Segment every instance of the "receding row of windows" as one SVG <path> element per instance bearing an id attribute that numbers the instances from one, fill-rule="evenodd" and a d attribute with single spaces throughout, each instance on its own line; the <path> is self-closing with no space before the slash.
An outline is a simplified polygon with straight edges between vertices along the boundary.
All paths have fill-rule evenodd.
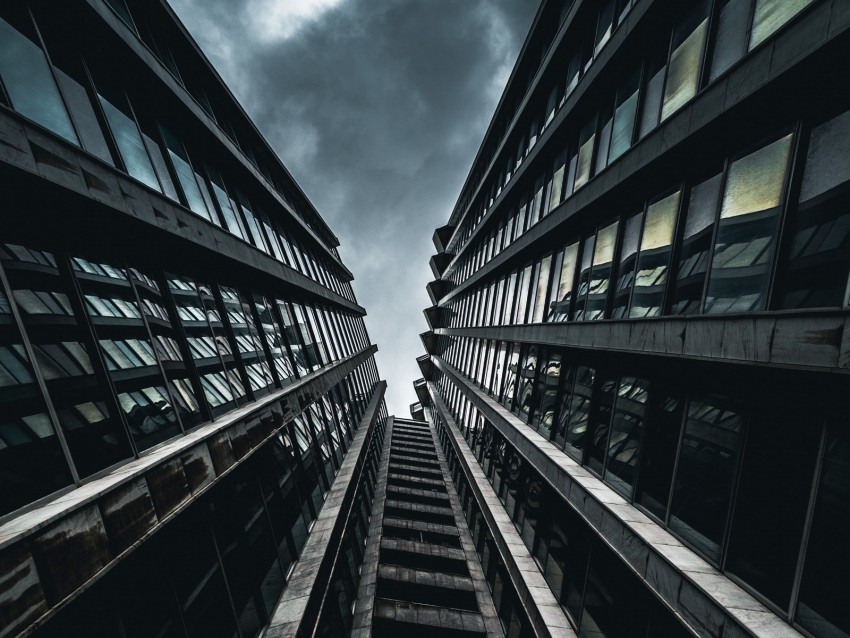
<path id="1" fill-rule="evenodd" d="M 548 487 L 536 471 L 528 465 L 488 422 L 468 442 L 483 470 L 555 595 L 581 636 L 604 638 L 623 636 L 674 638 L 690 636 L 673 614 L 659 602 L 611 550 L 596 538 L 591 529 L 560 496 Z M 451 445 L 444 418 L 435 410 L 435 420 L 464 512 L 483 561 L 498 554 L 490 532 Z M 507 631 L 509 637 L 523 637 L 522 631 Z"/>
<path id="2" fill-rule="evenodd" d="M 0 452 L 4 467 L 0 515 L 132 457 L 157 444 L 233 408 L 244 405 L 311 372 L 369 347 L 362 318 L 315 305 L 290 301 L 239 288 L 196 280 L 192 277 L 94 261 L 6 243 L 0 247 L 0 399 L 5 414 L 0 421 Z M 365 376 L 358 374 L 346 397 L 363 396 L 368 385 L 378 380 L 372 361 Z"/>
<path id="3" fill-rule="evenodd" d="M 222 175 L 202 153 L 185 145 L 173 126 L 167 126 L 149 111 L 155 108 L 142 95 L 132 101 L 125 88 L 113 85 L 105 78 L 114 76 L 95 67 L 103 61 L 77 59 L 80 53 L 67 54 L 59 44 L 50 62 L 42 47 L 42 35 L 57 27 L 46 20 L 37 28 L 26 8 L 16 3 L 5 3 L 0 11 L 0 102 L 10 106 L 23 115 L 164 195 L 279 261 L 352 301 L 354 296 L 349 283 L 338 275 L 331 261 L 308 251 L 278 219 L 251 201 L 240 188 L 234 188 L 235 179 L 226 185 Z"/>
<path id="4" fill-rule="evenodd" d="M 673 27 L 669 46 L 650 54 L 628 74 L 616 82 L 617 90 L 609 98 L 608 103 L 579 127 L 574 123 L 570 142 L 556 159 L 553 168 L 538 177 L 530 191 L 517 199 L 519 203 L 459 265 L 451 278 L 456 285 L 474 272 L 625 152 L 694 97 L 699 89 L 718 79 L 746 53 L 762 43 L 813 0 L 729 0 L 715 3 L 714 14 L 709 0 L 702 0 L 687 5 L 687 11 Z M 497 174 L 486 198 L 465 228 L 462 236 L 464 244 L 513 176 L 541 134 L 571 93 L 610 34 L 615 10 L 615 0 L 607 0 L 603 5 L 594 47 L 588 42 L 569 56 L 565 79 L 561 78 L 551 87 L 543 112 L 533 114 L 529 136 L 520 138 L 518 153 L 508 158 L 506 168 Z M 617 2 L 618 25 L 630 9 L 629 3 Z M 710 43 L 708 33 L 715 33 Z"/>
<path id="5" fill-rule="evenodd" d="M 809 129 L 798 142 L 790 132 L 747 154 L 729 159 L 722 170 L 699 181 L 682 185 L 641 205 L 637 211 L 607 219 L 596 228 L 477 290 L 449 302 L 451 326 L 490 325 L 650 317 L 654 316 L 846 306 L 850 260 L 850 166 L 845 155 L 850 143 L 850 110 Z M 794 153 L 799 168 L 791 179 Z"/>
<path id="6" fill-rule="evenodd" d="M 726 379 L 702 372 L 647 371 L 622 365 L 598 364 L 560 349 L 501 342 L 454 339 L 446 343 L 445 358 L 504 406 L 715 565 L 762 597 L 767 603 L 816 636 L 850 636 L 850 622 L 841 593 L 849 585 L 843 569 L 850 566 L 850 554 L 842 537 L 850 516 L 848 482 L 843 480 L 850 468 L 845 396 L 830 390 L 801 388 L 798 381 L 743 381 L 730 374 Z M 480 443 L 482 416 L 456 385 L 443 376 L 439 388 L 468 437 Z"/>
<path id="7" fill-rule="evenodd" d="M 182 85 L 195 101 L 214 121 L 225 135 L 238 146 L 245 156 L 276 191 L 304 221 L 309 226 L 320 234 L 324 231 L 309 214 L 309 205 L 304 209 L 296 204 L 294 193 L 283 185 L 287 180 L 276 167 L 276 159 L 268 158 L 264 161 L 258 157 L 257 149 L 247 140 L 254 135 L 248 132 L 245 126 L 241 126 L 238 134 L 227 112 L 239 123 L 243 117 L 232 105 L 232 99 L 208 70 L 190 42 L 164 17 L 161 8 L 146 2 L 131 2 L 132 10 L 124 0 L 104 0 L 155 56 L 173 77 Z M 268 155 L 268 151 L 262 149 L 263 155 Z"/>
<path id="8" fill-rule="evenodd" d="M 34 634 L 38 638 L 65 636 L 97 636 L 107 638 L 146 638 L 164 636 L 184 638 L 229 637 L 254 638 L 263 632 L 283 591 L 335 476 L 324 470 L 317 440 L 323 427 L 305 416 L 297 418 L 214 488 L 122 562 L 93 587 Z M 379 423 L 372 437 L 363 478 L 356 494 L 348 534 L 343 541 L 343 555 L 361 554 L 366 539 L 387 412 L 382 408 Z M 362 406 L 351 403 L 354 428 L 362 415 Z M 300 442 L 306 437 L 311 441 L 305 449 Z M 351 441 L 352 429 L 344 439 Z"/>
<path id="9" fill-rule="evenodd" d="M 566 39 L 570 52 L 558 57 L 569 62 L 565 65 L 557 59 L 552 62 L 552 70 L 547 71 L 547 75 L 552 75 L 557 67 L 559 76 L 550 89 L 543 110 L 538 108 L 536 112 L 527 114 L 516 128 L 520 129 L 505 146 L 511 150 L 502 162 L 504 166 L 491 180 L 481 203 L 477 206 L 476 213 L 466 221 L 456 251 L 460 250 L 529 154 L 563 105 L 609 40 L 614 31 L 623 24 L 637 0 L 604 0 L 586 8 L 585 15 L 577 17 L 571 28 L 573 37 L 583 40 L 579 46 L 571 37 Z M 462 207 L 467 208 L 469 199 L 481 184 L 482 177 L 487 174 L 495 150 L 502 142 L 502 136 L 498 136 L 489 155 L 478 162 L 479 170 L 472 182 L 473 189 Z M 512 122 L 524 94 L 518 101 L 507 120 Z M 565 18 L 573 3 L 569 2 L 563 6 L 561 16 Z M 543 52 L 541 61 L 548 51 L 548 47 Z"/>

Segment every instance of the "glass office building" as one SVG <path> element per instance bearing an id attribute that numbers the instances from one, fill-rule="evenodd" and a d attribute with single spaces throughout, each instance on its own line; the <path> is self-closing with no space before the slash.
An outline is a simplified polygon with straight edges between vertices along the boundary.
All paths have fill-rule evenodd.
<path id="1" fill-rule="evenodd" d="M 334 586 L 356 587 L 358 572 L 331 571 L 338 553 L 362 553 L 387 413 L 371 344 L 335 237 L 163 0 L 11 0 L 0 3 L 0 182 L 3 192 L 0 263 L 0 636 L 256 636 L 280 621 L 283 598 L 294 581 L 311 608 Z"/>
<path id="2" fill-rule="evenodd" d="M 850 268 L 850 93 L 834 61 L 849 59 L 848 3 L 825 0 L 544 0 L 447 224 L 436 230 L 426 334 L 416 408 L 437 428 L 480 554 L 504 566 L 515 591 L 529 590 L 528 579 L 540 577 L 569 624 L 569 636 L 850 636 L 850 556 L 844 536 L 850 514 L 848 272 Z M 536 603 L 520 595 L 537 634 Z M 493 590 L 504 588 L 504 579 L 484 565 Z"/>

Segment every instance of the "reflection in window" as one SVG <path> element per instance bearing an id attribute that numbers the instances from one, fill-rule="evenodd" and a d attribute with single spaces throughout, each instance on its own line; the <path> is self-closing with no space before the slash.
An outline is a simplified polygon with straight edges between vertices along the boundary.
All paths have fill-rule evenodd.
<path id="1" fill-rule="evenodd" d="M 847 532 L 850 521 L 850 444 L 846 422 L 838 422 L 830 426 L 826 445 L 822 471 L 819 482 L 811 530 L 808 541 L 797 612 L 797 621 L 806 629 L 816 634 L 836 637 L 850 635 L 850 610 L 847 605 L 848 577 L 850 573 L 850 549 L 847 543 Z"/>
<path id="2" fill-rule="evenodd" d="M 804 8 L 814 0 L 756 0 L 755 12 L 752 27 L 749 48 L 752 49 L 768 38 Z"/>
<path id="3" fill-rule="evenodd" d="M 619 384 L 609 437 L 604 479 L 627 497 L 631 496 L 637 469 L 638 456 L 644 422 L 646 417 L 646 407 L 648 400 L 648 381 L 634 377 L 623 377 Z"/>
<path id="4" fill-rule="evenodd" d="M 618 386 L 618 379 L 603 374 L 598 381 L 596 394 L 594 395 L 589 424 L 590 439 L 588 443 L 588 452 L 586 458 L 586 464 L 596 472 L 602 474 L 605 461 L 611 422 L 612 409 Z"/>
<path id="5" fill-rule="evenodd" d="M 617 319 L 625 317 L 628 312 L 632 288 L 634 283 L 635 272 L 643 212 L 631 216 L 626 220 L 620 253 L 617 282 L 614 294 L 613 306 L 611 317 Z"/>
<path id="6" fill-rule="evenodd" d="M 651 131 L 658 125 L 662 100 L 666 66 L 663 62 L 648 66 L 646 75 L 647 79 L 641 111 L 641 116 L 639 128 L 639 138 L 642 138 Z"/>
<path id="7" fill-rule="evenodd" d="M 583 320 L 591 320 L 600 319 L 604 317 L 607 302 L 609 286 L 619 223 L 615 221 L 598 231 L 594 248 L 593 261 L 584 312 L 581 318 Z"/>
<path id="8" fill-rule="evenodd" d="M 738 460 L 739 451 L 744 433 L 744 417 L 725 398 L 714 395 L 690 398 L 681 445 L 670 513 L 670 528 L 679 534 L 714 561 L 719 561 Z"/>
<path id="9" fill-rule="evenodd" d="M 189 208 L 198 215 L 210 221 L 211 215 L 207 208 L 199 184 L 202 178 L 195 173 L 191 165 L 185 148 L 180 139 L 163 126 L 160 127 L 174 171 L 177 177 Z"/>
<path id="10" fill-rule="evenodd" d="M 846 304 L 848 272 L 850 265 L 850 166 L 846 160 L 850 155 L 850 110 L 816 127 L 811 133 L 797 211 L 788 220 L 790 242 L 787 258 L 779 284 L 778 303 L 779 308 L 805 308 L 842 306 Z"/>
<path id="11" fill-rule="evenodd" d="M 583 449 L 587 446 L 587 434 L 593 388 L 596 372 L 592 367 L 579 366 L 576 371 L 575 380 L 570 398 L 569 417 L 565 433 L 565 451 L 581 463 Z"/>
<path id="12" fill-rule="evenodd" d="M 543 321 L 546 308 L 547 296 L 552 258 L 550 254 L 541 260 L 535 293 L 535 299 L 532 313 L 531 322 L 536 323 Z"/>
<path id="13" fill-rule="evenodd" d="M 36 36 L 26 9 L 21 10 L 6 6 L 2 10 L 4 15 L 0 19 L 0 76 L 11 101 L 12 107 L 21 114 L 69 141 L 78 145 L 78 140 L 42 49 L 36 42 Z M 11 18 L 21 32 L 5 20 Z M 29 37 L 23 33 L 33 33 Z"/>
<path id="14" fill-rule="evenodd" d="M 676 277 L 671 293 L 672 299 L 671 310 L 673 314 L 694 314 L 700 311 L 705 280 L 707 274 L 711 244 L 721 185 L 722 173 L 692 187 L 684 221 L 684 229 Z"/>
<path id="15" fill-rule="evenodd" d="M 161 191 L 161 189 L 135 120 L 101 96 L 98 97 L 127 172 L 131 176 L 157 191 Z"/>
<path id="16" fill-rule="evenodd" d="M 699 2 L 688 17 L 675 27 L 672 48 L 664 92 L 661 119 L 663 121 L 693 97 L 697 93 L 702 56 L 708 30 L 708 10 L 709 6 L 707 2 Z"/>
<path id="17" fill-rule="evenodd" d="M 631 146 L 638 103 L 639 73 L 632 74 L 618 91 L 609 151 L 608 156 L 608 163 L 613 162 Z"/>
<path id="18" fill-rule="evenodd" d="M 566 247 L 559 257 L 560 263 L 554 265 L 554 273 L 550 296 L 549 308 L 546 320 L 560 322 L 565 321 L 569 318 L 578 252 L 578 242 L 574 242 Z"/>
<path id="19" fill-rule="evenodd" d="M 652 395 L 652 411 L 648 422 L 644 424 L 645 432 L 640 455 L 640 467 L 635 500 L 658 518 L 663 521 L 666 515 L 683 418 L 684 398 L 679 392 L 669 389 L 660 389 L 655 385 Z"/>
<path id="20" fill-rule="evenodd" d="M 779 213 L 790 154 L 792 136 L 790 134 L 733 163 L 729 169 L 721 207 L 720 220 L 714 250 L 705 307 L 706 313 L 741 312 L 763 309 L 769 280 Z"/>
<path id="21" fill-rule="evenodd" d="M 634 285 L 634 291 L 629 317 L 647 317 L 660 315 L 668 272 L 676 218 L 679 206 L 680 192 L 677 192 L 649 206 L 646 213 Z"/>
<path id="22" fill-rule="evenodd" d="M 591 268 L 593 261 L 593 249 L 596 238 L 596 234 L 592 234 L 585 239 L 582 247 L 581 256 L 581 266 L 578 275 L 578 279 L 573 319 L 576 320 L 582 320 L 585 314 L 587 298 L 587 294 L 590 282 Z"/>
<path id="23" fill-rule="evenodd" d="M 582 186 L 587 183 L 591 176 L 594 146 L 596 135 L 596 117 L 593 117 L 583 128 L 580 135 L 577 165 L 573 190 L 577 190 Z"/>
<path id="24" fill-rule="evenodd" d="M 719 11 L 711 65 L 710 81 L 713 81 L 728 69 L 746 53 L 747 45 L 747 31 L 753 0 L 724 0 Z"/>
<path id="25" fill-rule="evenodd" d="M 68 297 L 72 284 L 61 277 L 52 254 L 9 245 L 0 248 L 0 254 L 33 349 L 36 361 L 44 379 L 78 473 L 84 478 L 132 455 L 124 428 L 106 406 L 104 390 L 95 375 L 87 343 L 88 331 L 82 327 L 83 323 L 76 317 Z M 29 269 L 26 264 L 34 254 L 40 255 L 39 269 Z"/>

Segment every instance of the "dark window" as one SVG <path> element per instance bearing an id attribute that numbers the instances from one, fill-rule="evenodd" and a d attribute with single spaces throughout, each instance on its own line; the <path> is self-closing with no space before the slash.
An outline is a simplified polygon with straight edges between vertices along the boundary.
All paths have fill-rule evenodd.
<path id="1" fill-rule="evenodd" d="M 737 407 L 725 398 L 717 395 L 694 396 L 689 401 L 680 450 L 678 467 L 674 487 L 669 526 L 714 561 L 719 561 L 729 510 L 740 448 L 744 433 L 744 418 Z"/>
<path id="2" fill-rule="evenodd" d="M 850 264 L 850 164 L 846 161 L 850 154 L 850 110 L 815 128 L 811 133 L 797 211 L 788 222 L 790 239 L 779 285 L 777 305 L 781 308 L 803 308 L 841 306 L 846 304 L 848 271 Z"/>
<path id="3" fill-rule="evenodd" d="M 648 391 L 649 381 L 633 377 L 623 377 L 619 384 L 609 437 L 604 479 L 630 499 L 634 484 L 644 423 L 646 418 L 646 410 L 649 396 Z"/>
<path id="4" fill-rule="evenodd" d="M 770 277 L 780 208 L 790 156 L 792 138 L 790 134 L 732 163 L 729 169 L 723 196 L 704 310 L 707 313 L 741 312 L 763 309 Z"/>
<path id="5" fill-rule="evenodd" d="M 642 318 L 661 315 L 665 288 L 668 280 L 668 273 L 674 233 L 681 193 L 677 192 L 650 205 L 646 212 L 634 284 L 634 289 L 629 316 Z"/>
<path id="6" fill-rule="evenodd" d="M 850 547 L 847 542 L 847 531 L 850 526 L 850 440 L 845 422 L 830 425 L 810 536 L 808 542 L 797 612 L 797 622 L 808 630 L 816 634 L 836 637 L 850 635 L 850 608 L 847 603 L 846 593 L 850 587 Z"/>
<path id="7" fill-rule="evenodd" d="M 710 80 L 713 81 L 728 69 L 746 53 L 747 47 L 747 31 L 753 0 L 724 0 L 721 4 L 718 16 L 711 66 Z"/>

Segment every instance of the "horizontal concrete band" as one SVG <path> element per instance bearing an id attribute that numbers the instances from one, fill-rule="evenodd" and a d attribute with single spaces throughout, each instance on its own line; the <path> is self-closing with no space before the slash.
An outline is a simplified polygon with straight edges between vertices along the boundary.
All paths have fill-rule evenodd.
<path id="1" fill-rule="evenodd" d="M 312 636 L 316 633 L 328 592 L 333 588 L 332 576 L 349 523 L 351 511 L 362 479 L 386 388 L 386 382 L 382 381 L 371 399 L 356 435 L 335 479 L 285 589 L 272 614 L 269 625 L 263 634 L 264 638 L 290 638 Z"/>
<path id="2" fill-rule="evenodd" d="M 101 578 L 137 547 L 210 489 L 308 407 L 377 351 L 374 345 L 351 357 L 309 374 L 287 387 L 222 416 L 108 473 L 16 517 L 0 527 L 0 637 L 26 635 Z M 45 568 L 36 570 L 35 553 L 41 554 Z M 49 569 L 53 558 L 60 558 L 56 570 Z M 57 592 L 52 598 L 45 596 L 45 590 Z"/>
<path id="3" fill-rule="evenodd" d="M 202 108 L 195 98 L 171 73 L 135 33 L 133 33 L 115 12 L 108 8 L 106 0 L 85 0 L 132 51 L 135 57 L 144 63 L 168 90 L 178 98 L 186 109 L 191 112 L 195 120 L 204 125 L 207 129 L 239 162 L 256 180 L 264 185 L 268 192 L 287 213 L 291 222 L 302 227 L 337 265 L 353 279 L 350 272 L 310 227 L 290 206 L 281 196 L 263 173 L 249 161 L 239 146 L 224 133 L 218 124 L 208 112 Z M 303 194 L 301 189 L 240 104 L 226 85 L 219 79 L 221 87 L 232 99 L 233 105 L 243 116 L 258 138 L 277 161 L 289 179 L 290 185 Z M 210 74 L 218 79 L 218 73 L 209 63 L 200 49 L 178 19 L 177 24 L 203 61 L 209 66 Z M 329 234 L 338 242 L 333 232 L 314 206 L 310 204 L 311 211 Z"/>
<path id="4" fill-rule="evenodd" d="M 562 233 L 567 230 L 565 223 L 584 208 L 600 199 L 622 182 L 642 172 L 674 146 L 679 145 L 696 132 L 724 116 L 736 117 L 731 111 L 821 47 L 834 40 L 850 27 L 850 14 L 844 2 L 821 2 L 808 10 L 762 46 L 747 55 L 727 74 L 700 92 L 695 98 L 638 142 L 602 172 L 551 212 L 522 236 L 441 299 L 440 306 L 501 267 L 507 261 L 555 230 Z M 449 277 L 493 216 L 504 214 L 500 205 L 521 180 L 516 177 L 534 163 L 533 153 L 546 147 L 547 135 L 555 132 L 571 114 L 571 106 L 565 105 L 482 220 L 478 223 L 469 240 L 443 273 L 443 279 Z M 588 72 L 598 74 L 596 62 Z M 603 51 L 603 56 L 614 41 L 616 34 Z"/>
<path id="5" fill-rule="evenodd" d="M 458 371 L 435 356 L 434 363 L 513 446 L 517 451 L 540 475 L 587 523 L 596 533 L 650 589 L 664 603 L 700 636 L 713 637 L 799 638 L 801 634 L 739 586 L 558 448 L 471 383 Z M 450 416 L 434 385 L 430 384 L 431 394 L 447 421 Z"/>
<path id="6" fill-rule="evenodd" d="M 430 387 L 432 406 L 437 409 L 448 426 L 449 441 L 458 460 L 459 467 L 465 476 L 511 580 L 513 587 L 536 635 L 541 638 L 552 636 L 572 638 L 576 636 L 567 618 L 497 496 L 459 431 L 456 423 L 435 388 Z M 431 419 L 430 414 L 426 411 L 426 419 Z"/>
<path id="7" fill-rule="evenodd" d="M 576 349 L 695 359 L 705 361 L 758 365 L 846 374 L 850 371 L 850 312 L 837 311 L 819 311 L 762 313 L 747 315 L 701 315 L 639 320 L 616 320 L 436 329 L 435 334 L 530 343 Z"/>
<path id="8" fill-rule="evenodd" d="M 41 129 L 16 113 L 0 107 L 0 162 L 13 169 L 42 178 L 63 197 L 63 208 L 43 210 L 37 206 L 37 218 L 28 214 L 28 223 L 42 222 L 45 216 L 59 224 L 83 224 L 91 221 L 84 218 L 68 219 L 67 211 L 70 206 L 86 207 L 101 214 L 115 215 L 116 223 L 143 224 L 146 229 L 158 233 L 167 233 L 174 239 L 191 243 L 192 247 L 219 261 L 230 260 L 235 267 L 251 269 L 264 278 L 270 277 L 335 306 L 359 315 L 366 315 L 365 309 L 296 270 L 280 262 L 166 197 L 73 145 Z M 8 221 L 12 225 L 23 221 L 13 219 Z"/>

